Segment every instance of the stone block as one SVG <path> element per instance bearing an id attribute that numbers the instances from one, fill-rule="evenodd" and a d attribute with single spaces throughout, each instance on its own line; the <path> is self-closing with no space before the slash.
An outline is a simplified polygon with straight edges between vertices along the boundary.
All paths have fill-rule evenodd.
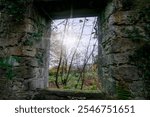
<path id="1" fill-rule="evenodd" d="M 131 11 L 118 11 L 114 13 L 109 17 L 108 21 L 109 25 L 130 25 L 134 23 L 132 19 L 131 20 L 131 16 L 133 19 L 133 16 L 135 12 Z M 137 19 L 134 15 L 134 20 L 138 20 Z"/>
<path id="2" fill-rule="evenodd" d="M 123 53 L 118 53 L 114 54 L 116 53 L 108 54 L 104 56 L 100 59 L 100 63 L 102 67 L 107 67 L 111 65 L 115 66 L 119 66 L 120 64 L 123 65 L 121 64 L 126 64 L 130 63 L 129 58 L 130 55 L 132 55 L 132 52 L 127 52 Z"/>
<path id="3" fill-rule="evenodd" d="M 37 88 L 42 88 L 40 89 L 45 88 L 44 85 L 44 79 L 40 78 L 42 79 L 30 79 L 29 83 L 30 87 L 29 85 L 31 91 L 32 90 L 33 90 Z"/>
<path id="4" fill-rule="evenodd" d="M 140 47 L 141 45 L 142 47 L 143 42 L 135 42 L 127 38 L 115 38 L 113 39 L 108 42 L 102 43 L 103 47 L 102 45 L 103 48 L 102 50 L 103 55 L 108 54 L 106 55 L 110 54 L 114 54 L 125 53 L 129 55 L 132 55 L 136 49 Z"/>
<path id="5" fill-rule="evenodd" d="M 105 79 L 101 80 L 102 87 L 102 91 L 109 95 L 110 96 L 114 96 L 116 92 L 116 85 L 115 80 L 110 78 L 108 79 L 103 78 Z"/>
<path id="6" fill-rule="evenodd" d="M 22 66 L 18 67 L 14 67 L 13 69 L 13 72 L 15 76 L 14 78 L 19 79 L 28 79 L 33 78 L 35 74 L 33 74 L 33 68 L 29 68 L 28 66 Z"/>
<path id="7" fill-rule="evenodd" d="M 26 19 L 24 21 L 26 25 L 26 29 L 25 27 L 24 30 L 25 32 L 29 32 L 32 33 L 33 32 L 35 27 L 34 26 L 34 21 L 28 18 L 24 18 Z"/>
<path id="8" fill-rule="evenodd" d="M 130 38 L 131 40 L 138 39 L 136 38 L 141 39 L 142 39 L 146 37 L 146 36 L 145 32 L 143 28 L 139 26 L 113 26 L 112 30 L 114 31 L 118 38 L 119 37 L 126 38 Z"/>
<path id="9" fill-rule="evenodd" d="M 33 58 L 29 57 L 21 57 L 20 62 L 19 61 L 20 65 L 25 66 L 35 67 L 39 67 L 38 60 L 37 59 L 32 57 Z"/>
<path id="10" fill-rule="evenodd" d="M 114 64 L 118 66 L 118 65 L 122 64 L 126 64 L 129 63 L 129 55 L 131 55 L 131 53 L 129 52 L 125 52 L 127 53 L 121 53 L 109 55 L 111 56 L 110 59 L 110 64 Z"/>
<path id="11" fill-rule="evenodd" d="M 110 75 L 115 79 L 117 80 L 121 80 L 125 81 L 130 82 L 138 80 L 140 80 L 138 73 L 138 69 L 134 66 L 126 65 L 122 66 L 116 67 L 111 67 L 110 71 Z"/>
<path id="12" fill-rule="evenodd" d="M 7 53 L 5 54 L 12 56 L 12 55 L 17 56 L 21 56 L 22 54 L 22 48 L 17 46 L 13 46 L 15 47 L 8 47 L 7 49 Z"/>
<path id="13" fill-rule="evenodd" d="M 101 71 L 104 79 L 107 79 L 109 75 L 109 71 L 108 67 L 105 67 L 101 68 Z"/>
<path id="14" fill-rule="evenodd" d="M 0 78 L 5 77 L 6 71 L 6 69 L 3 69 L 0 65 Z"/>
<path id="15" fill-rule="evenodd" d="M 22 52 L 24 56 L 35 57 L 36 53 L 36 48 L 34 48 L 30 46 L 23 46 L 22 51 Z"/>
<path id="16" fill-rule="evenodd" d="M 126 38 L 116 38 L 112 40 L 111 41 L 111 47 L 109 51 L 107 52 L 112 53 L 119 53 L 120 52 L 121 53 L 126 52 L 130 50 L 135 50 L 138 46 L 139 44 L 132 41 Z"/>
<path id="17" fill-rule="evenodd" d="M 144 29 L 143 26 L 137 25 L 132 26 L 134 25 L 117 25 L 107 24 L 103 26 L 102 31 L 102 38 L 103 42 L 107 41 L 109 39 L 114 39 L 114 37 L 125 38 L 135 39 L 134 38 L 142 39 L 146 38 L 146 34 Z"/>
<path id="18" fill-rule="evenodd" d="M 135 97 L 143 97 L 144 95 L 144 86 L 143 88 L 144 84 L 143 81 L 133 81 L 133 82 L 128 84 L 130 90 Z"/>
<path id="19" fill-rule="evenodd" d="M 105 67 L 109 64 L 107 64 L 107 59 L 106 61 L 107 58 L 103 56 L 103 58 L 102 56 L 99 60 L 99 63 L 101 67 Z"/>
<path id="20" fill-rule="evenodd" d="M 0 37 L 0 47 L 11 46 L 15 46 L 19 44 L 19 41 L 22 37 L 23 36 L 22 33 L 17 33 L 19 32 L 15 33 L 11 33 L 5 32 L 3 33 L 8 33 L 3 36 L 5 37 Z"/>
<path id="21" fill-rule="evenodd" d="M 19 91 L 23 90 L 23 86 L 22 82 L 20 82 L 16 80 L 14 82 L 13 80 L 12 87 L 12 91 L 15 91 L 19 92 Z"/>
<path id="22" fill-rule="evenodd" d="M 107 5 L 105 9 L 104 16 L 100 16 L 103 18 L 102 21 L 103 22 L 108 19 L 110 15 L 114 12 L 115 8 L 114 3 L 112 2 L 108 4 Z"/>
<path id="23" fill-rule="evenodd" d="M 7 79 L 6 78 L 2 78 L 0 75 L 0 92 L 5 90 L 5 89 L 7 85 Z"/>
<path id="24" fill-rule="evenodd" d="M 106 29 L 102 34 L 102 42 L 103 46 L 110 42 L 111 40 L 117 38 L 115 32 L 114 31 L 110 29 Z"/>

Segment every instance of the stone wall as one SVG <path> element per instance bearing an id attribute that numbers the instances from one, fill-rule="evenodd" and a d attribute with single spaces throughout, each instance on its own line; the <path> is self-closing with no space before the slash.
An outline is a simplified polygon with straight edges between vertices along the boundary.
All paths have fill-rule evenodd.
<path id="1" fill-rule="evenodd" d="M 24 9 L 19 7 L 19 12 L 16 8 L 12 2 L 10 0 L 10 6 L 12 5 L 13 10 L 17 12 L 16 14 L 8 11 L 12 9 L 10 9 L 2 3 L 1 4 L 3 7 L 0 12 L 0 96 L 1 94 L 0 99 L 26 99 L 27 95 L 33 95 L 31 91 L 37 88 L 46 88 L 48 85 L 48 52 L 49 46 L 50 30 L 50 22 L 46 21 L 38 11 L 37 13 L 36 7 L 34 7 L 32 3 L 27 3 L 24 7 Z M 19 14 L 20 10 L 25 10 L 24 14 Z"/>
<path id="2" fill-rule="evenodd" d="M 131 61 L 132 56 L 134 56 L 134 53 L 141 47 L 145 44 L 149 42 L 149 28 L 145 29 L 145 27 L 149 27 L 150 15 L 149 2 L 146 0 L 142 1 L 138 0 L 111 0 L 103 11 L 100 16 L 101 20 L 101 24 L 100 29 L 101 32 L 99 44 L 100 42 L 100 50 L 102 51 L 102 55 L 100 57 L 100 61 L 99 70 L 100 78 L 102 85 L 103 91 L 107 93 L 109 95 L 118 99 L 145 99 L 149 96 L 146 95 L 147 90 L 144 86 L 145 84 L 144 82 L 144 78 L 140 75 L 141 71 L 140 70 L 135 63 L 135 61 Z"/>
<path id="3" fill-rule="evenodd" d="M 99 29 L 99 73 L 100 81 L 102 85 L 102 91 L 107 95 L 108 99 L 150 99 L 150 82 L 149 78 L 150 76 L 149 72 L 150 52 L 150 43 L 149 39 L 150 15 L 150 11 L 149 0 L 108 0 L 107 6 L 100 12 Z M 50 21 L 47 21 L 45 16 L 38 10 L 36 8 L 32 2 L 26 2 L 29 0 L 25 0 L 21 2 L 18 0 L 10 1 L 12 0 L 5 0 L 8 2 L 1 0 L 0 3 L 0 99 L 36 99 L 35 95 L 45 94 L 39 92 L 35 89 L 39 88 L 43 89 L 47 87 L 48 83 L 48 72 L 49 48 L 50 26 Z"/>

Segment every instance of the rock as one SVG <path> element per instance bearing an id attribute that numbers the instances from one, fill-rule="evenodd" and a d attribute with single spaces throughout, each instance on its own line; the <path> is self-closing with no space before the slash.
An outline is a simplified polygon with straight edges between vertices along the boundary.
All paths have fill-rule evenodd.
<path id="1" fill-rule="evenodd" d="M 109 17 L 109 23 L 108 21 L 109 25 L 130 25 L 134 23 L 131 18 L 132 16 L 133 18 L 133 14 L 136 12 L 132 11 L 118 11 L 116 12 Z"/>
<path id="2" fill-rule="evenodd" d="M 118 80 L 122 80 L 128 82 L 137 81 L 135 80 L 140 80 L 138 73 L 138 69 L 134 66 L 126 65 L 122 66 L 116 67 L 111 67 L 110 72 L 111 75 L 114 79 Z"/>
<path id="3" fill-rule="evenodd" d="M 35 57 L 36 53 L 36 48 L 34 48 L 29 46 L 25 46 L 22 48 L 22 52 L 24 56 Z"/>

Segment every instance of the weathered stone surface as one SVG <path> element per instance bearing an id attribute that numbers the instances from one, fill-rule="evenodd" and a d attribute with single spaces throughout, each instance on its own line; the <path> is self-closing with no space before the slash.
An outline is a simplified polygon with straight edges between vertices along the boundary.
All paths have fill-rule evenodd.
<path id="1" fill-rule="evenodd" d="M 18 44 L 18 43 L 22 37 L 24 35 L 21 33 L 17 33 L 13 32 L 15 33 L 7 33 L 9 34 L 5 35 L 5 39 L 4 37 L 0 37 L 0 47 L 11 46 L 17 46 Z"/>
<path id="2" fill-rule="evenodd" d="M 111 13 L 112 15 L 115 10 L 115 4 L 112 2 L 110 2 L 105 9 L 104 13 L 102 19 L 101 17 L 103 24 L 105 20 L 106 22 L 109 17 L 110 17 Z"/>
<path id="3" fill-rule="evenodd" d="M 35 48 L 28 46 L 24 46 L 22 50 L 23 55 L 25 56 L 34 57 L 36 54 L 36 48 Z"/>
<path id="4" fill-rule="evenodd" d="M 29 18 L 25 18 L 24 23 L 25 21 L 26 27 L 25 29 L 24 27 L 24 31 L 30 33 L 28 32 L 32 33 L 35 29 L 34 25 L 34 21 L 30 18 L 29 20 Z"/>
<path id="5" fill-rule="evenodd" d="M 135 80 L 140 80 L 139 77 L 137 68 L 135 66 L 125 65 L 124 66 L 114 67 L 111 68 L 111 75 L 114 79 L 119 80 L 123 80 L 128 82 L 137 81 Z"/>
<path id="6" fill-rule="evenodd" d="M 100 22 L 101 26 L 100 27 L 102 43 L 98 43 L 102 48 L 102 54 L 99 60 L 100 65 L 99 70 L 100 78 L 102 86 L 102 89 L 107 95 L 116 96 L 116 86 L 120 84 L 117 82 L 123 82 L 127 87 L 127 88 L 134 98 L 132 99 L 144 99 L 146 93 L 150 93 L 148 91 L 144 91 L 144 85 L 143 79 L 139 77 L 138 72 L 140 72 L 137 68 L 137 66 L 132 66 L 132 64 L 129 60 L 129 56 L 133 54 L 143 43 L 141 39 L 148 41 L 149 39 L 149 24 L 150 20 L 149 16 L 149 8 L 146 3 L 140 12 L 139 10 L 143 1 L 137 0 L 113 0 L 108 2 L 106 7 L 101 11 Z M 10 65 L 14 75 L 12 79 L 7 79 L 6 72 L 8 76 L 8 69 L 0 67 L 0 92 L 1 96 L 0 99 L 32 99 L 36 94 L 41 95 L 39 94 L 45 95 L 45 94 L 34 91 L 37 88 L 46 88 L 48 83 L 49 52 L 50 22 L 51 21 L 47 22 L 46 14 L 41 14 L 40 9 L 34 9 L 34 5 L 30 4 L 27 8 L 27 12 L 25 14 L 25 19 L 19 23 L 12 20 L 12 16 L 8 14 L 0 12 L 0 58 L 9 57 L 18 57 L 20 60 L 13 59 Z M 43 98 L 45 99 L 64 99 L 64 97 L 51 95 L 49 96 Z M 37 35 L 43 31 L 43 37 L 38 38 Z M 47 27 L 40 28 L 41 32 L 39 32 L 39 25 L 45 26 Z M 70 99 L 72 98 L 65 97 L 65 99 Z M 146 10 L 147 12 L 143 11 Z M 3 65 L 7 66 L 6 64 Z"/>
<path id="7" fill-rule="evenodd" d="M 37 58 L 29 57 L 21 57 L 19 63 L 21 66 L 25 66 L 34 67 L 38 67 L 39 65 Z"/>
<path id="8" fill-rule="evenodd" d="M 124 11 L 131 10 L 131 8 L 135 5 L 133 3 L 138 1 L 136 0 L 133 1 L 129 0 L 115 0 L 113 1 L 115 5 L 115 8 L 120 11 Z"/>
<path id="9" fill-rule="evenodd" d="M 11 55 L 15 56 L 19 56 L 23 55 L 22 52 L 22 47 L 14 46 L 16 47 L 8 47 L 7 50 L 7 55 L 13 56 Z"/>
<path id="10" fill-rule="evenodd" d="M 80 91 L 82 92 L 70 91 L 66 91 L 50 90 L 39 90 L 36 95 L 34 95 L 33 99 L 36 100 L 98 100 L 107 99 L 107 97 L 105 97 L 105 94 L 101 92 L 89 93 L 84 92 Z"/>
<path id="11" fill-rule="evenodd" d="M 25 90 L 35 90 L 37 87 L 41 89 L 45 88 L 44 80 L 46 79 L 42 78 L 33 78 L 31 79 L 25 80 L 24 82 Z"/>
<path id="12" fill-rule="evenodd" d="M 101 79 L 102 85 L 102 91 L 108 94 L 109 94 L 110 97 L 114 95 L 116 92 L 116 87 L 115 80 L 109 77 L 110 78 L 106 78 L 106 74 L 105 76 L 104 74 L 103 79 Z"/>
<path id="13" fill-rule="evenodd" d="M 44 52 L 44 51 L 48 51 L 49 45 L 50 34 L 46 33 L 47 30 L 43 28 L 43 30 L 41 29 L 43 32 L 43 37 L 36 37 L 39 30 L 37 25 L 40 25 L 41 22 L 44 26 L 46 23 L 45 18 L 40 15 L 37 10 L 32 10 L 35 8 L 31 7 L 27 7 L 28 11 L 25 15 L 25 20 L 17 22 L 15 22 L 6 15 L 2 14 L 0 16 L 0 56 L 1 58 L 6 57 L 10 58 L 9 57 L 13 58 L 14 57 L 16 59 L 12 59 L 13 64 L 11 64 L 12 73 L 13 77 L 10 81 L 8 80 L 6 74 L 8 71 L 8 69 L 1 69 L 0 67 L 0 78 L 6 79 L 7 80 L 3 80 L 7 83 L 2 82 L 0 82 L 0 92 L 3 96 L 2 95 L 1 99 L 28 99 L 32 97 L 32 95 L 30 95 L 31 90 L 34 89 L 39 88 L 43 88 L 47 87 L 46 83 L 44 83 L 48 81 L 48 69 L 46 63 L 48 64 L 46 57 L 48 52 Z M 30 45 L 25 45 L 27 40 L 28 41 Z M 30 41 L 33 42 L 35 43 L 30 43 Z M 1 93 L 1 90 L 5 90 L 3 91 Z M 7 63 L 3 64 L 6 65 Z M 47 39 L 44 38 L 47 37 Z M 1 83 L 3 84 L 2 86 Z"/>
<path id="14" fill-rule="evenodd" d="M 139 98 L 143 99 L 143 96 L 145 92 L 144 93 L 144 89 L 143 85 L 144 85 L 143 81 L 133 81 L 133 82 L 128 84 L 129 86 L 129 88 L 132 93 L 136 98 L 137 100 L 138 98 L 141 99 Z"/>
<path id="15" fill-rule="evenodd" d="M 118 52 L 114 53 L 116 52 L 112 53 L 109 53 L 105 55 L 102 56 L 99 61 L 102 67 L 107 67 L 111 65 L 116 66 L 118 66 L 126 64 L 130 64 L 130 57 L 133 53 L 133 51 L 126 51 L 128 52 L 116 53 Z"/>
<path id="16" fill-rule="evenodd" d="M 124 53 L 112 54 L 111 57 L 110 62 L 111 60 L 111 64 L 116 64 L 118 66 L 121 64 L 125 64 L 129 63 L 129 55 L 133 54 L 131 53 L 133 52 L 128 52 Z"/>
<path id="17" fill-rule="evenodd" d="M 124 53 L 130 51 L 132 55 L 132 51 L 134 51 L 137 47 L 141 46 L 140 45 L 126 38 L 116 38 L 112 40 L 107 43 L 104 43 L 102 44 L 105 51 L 105 54 L 122 53 Z M 142 46 L 142 43 L 141 44 Z"/>
<path id="18" fill-rule="evenodd" d="M 149 9 L 145 3 L 147 1 L 133 0 L 113 0 L 112 3 L 109 3 L 104 11 L 101 16 L 102 22 L 100 29 L 101 27 L 101 41 L 102 39 L 101 48 L 102 54 L 99 60 L 100 65 L 99 72 L 102 85 L 103 88 L 105 92 L 112 94 L 111 92 L 115 92 L 114 90 L 110 90 L 110 92 L 108 91 L 107 84 L 108 78 L 110 82 L 111 81 L 110 79 L 114 80 L 114 84 L 118 82 L 123 82 L 126 86 L 127 84 L 127 88 L 132 95 L 134 96 L 129 98 L 142 99 L 147 95 L 143 93 L 143 82 L 138 73 L 140 73 L 139 69 L 137 69 L 137 66 L 132 66 L 133 64 L 130 59 L 131 54 L 133 56 L 136 50 L 140 48 L 143 44 L 149 40 L 149 35 L 145 29 L 148 29 L 149 25 L 147 22 L 148 22 L 149 18 L 147 17 L 149 13 L 145 12 Z M 136 84 L 139 89 L 140 90 L 136 89 L 135 90 Z"/>
<path id="19" fill-rule="evenodd" d="M 4 91 L 6 87 L 7 81 L 8 80 L 2 77 L 0 79 L 1 86 L 0 84 L 0 92 Z"/>
<path id="20" fill-rule="evenodd" d="M 20 79 L 28 79 L 33 77 L 34 75 L 32 73 L 33 68 L 29 68 L 26 66 L 19 66 L 21 67 L 16 67 L 13 69 L 15 76 L 15 78 Z"/>
<path id="21" fill-rule="evenodd" d="M 108 52 L 111 53 L 122 53 L 130 51 L 132 55 L 132 50 L 135 50 L 139 45 L 139 44 L 134 42 L 127 38 L 116 38 L 117 39 L 113 39 L 111 42 L 111 47 Z"/>
<path id="22" fill-rule="evenodd" d="M 133 18 L 133 14 L 136 12 L 132 11 L 118 11 L 116 12 L 110 16 L 108 24 L 109 23 L 111 25 L 130 25 L 134 23 L 131 19 L 132 16 Z"/>
<path id="23" fill-rule="evenodd" d="M 115 32 L 110 29 L 103 29 L 106 31 L 102 32 L 103 39 L 102 37 L 102 42 L 103 46 L 106 46 L 107 43 L 110 43 L 111 40 L 115 39 L 117 35 L 116 36 Z"/>
<path id="24" fill-rule="evenodd" d="M 45 85 L 44 84 L 44 78 L 37 78 L 39 79 L 32 80 L 31 85 L 31 89 L 36 89 L 36 87 L 43 89 Z"/>
<path id="25" fill-rule="evenodd" d="M 137 37 L 141 38 L 141 39 L 145 37 L 145 32 L 142 27 L 138 26 L 120 26 L 122 27 L 118 26 L 114 26 L 113 29 L 115 32 L 117 36 L 125 38 L 132 38 L 132 39 Z"/>

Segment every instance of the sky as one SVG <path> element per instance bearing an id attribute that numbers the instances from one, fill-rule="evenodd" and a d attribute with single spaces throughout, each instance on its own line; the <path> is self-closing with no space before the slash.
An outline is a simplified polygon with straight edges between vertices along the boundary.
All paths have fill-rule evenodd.
<path id="1" fill-rule="evenodd" d="M 79 53 L 81 57 L 79 61 L 82 63 L 83 60 L 81 60 L 85 58 L 85 54 L 87 50 L 89 43 L 90 45 L 88 50 L 88 54 L 87 55 L 89 56 L 93 49 L 93 46 L 98 44 L 97 39 L 98 38 L 94 38 L 95 36 L 96 31 L 94 27 L 95 26 L 97 21 L 97 17 L 85 17 L 83 18 L 74 18 L 66 20 L 66 19 L 57 20 L 53 20 L 52 27 L 52 32 L 58 33 L 57 34 L 57 39 L 58 37 L 60 41 L 63 41 L 63 46 L 65 46 L 66 50 L 67 56 L 71 58 L 72 55 L 75 50 L 76 47 L 78 46 L 77 52 Z M 98 54 L 97 53 L 97 48 L 95 48 L 94 55 Z M 81 36 L 81 34 L 82 30 L 83 32 Z M 65 24 L 66 26 L 66 31 L 65 28 Z M 91 61 L 90 59 L 89 63 Z M 67 20 L 67 24 L 66 22 Z M 90 39 L 91 37 L 91 41 Z M 79 42 L 79 46 L 78 44 Z M 90 43 L 89 42 L 90 40 Z"/>

